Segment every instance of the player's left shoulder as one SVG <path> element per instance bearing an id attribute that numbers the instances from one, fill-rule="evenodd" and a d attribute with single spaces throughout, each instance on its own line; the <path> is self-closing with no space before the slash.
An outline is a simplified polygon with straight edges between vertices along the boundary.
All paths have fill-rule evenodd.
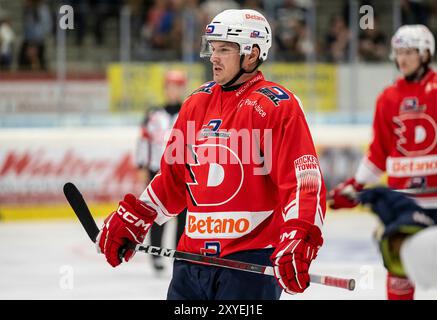
<path id="1" fill-rule="evenodd" d="M 291 90 L 277 83 L 270 81 L 263 81 L 255 87 L 249 95 L 247 99 L 253 99 L 258 101 L 263 107 L 266 112 L 271 113 L 291 114 L 301 113 L 303 109 L 302 103 L 298 96 L 294 94 Z"/>
<path id="2" fill-rule="evenodd" d="M 437 94 L 437 74 L 432 68 L 426 76 L 423 83 L 424 83 L 425 92 L 428 94 L 430 94 L 428 93 Z"/>

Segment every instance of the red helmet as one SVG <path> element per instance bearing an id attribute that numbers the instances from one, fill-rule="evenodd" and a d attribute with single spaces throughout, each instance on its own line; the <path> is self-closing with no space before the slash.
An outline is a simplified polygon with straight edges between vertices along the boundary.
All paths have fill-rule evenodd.
<path id="1" fill-rule="evenodd" d="M 165 73 L 165 85 L 172 84 L 183 86 L 185 86 L 187 83 L 187 78 L 186 74 L 182 71 L 178 70 L 170 70 Z"/>

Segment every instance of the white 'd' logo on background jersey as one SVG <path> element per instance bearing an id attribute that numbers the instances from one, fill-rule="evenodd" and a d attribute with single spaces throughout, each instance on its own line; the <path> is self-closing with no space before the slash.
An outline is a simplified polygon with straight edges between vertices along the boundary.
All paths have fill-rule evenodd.
<path id="1" fill-rule="evenodd" d="M 435 148 L 437 141 L 437 126 L 435 120 L 427 114 L 421 113 L 406 113 L 393 118 L 394 123 L 400 127 L 394 131 L 398 138 L 396 145 L 397 149 L 405 156 L 414 156 L 427 154 Z"/>

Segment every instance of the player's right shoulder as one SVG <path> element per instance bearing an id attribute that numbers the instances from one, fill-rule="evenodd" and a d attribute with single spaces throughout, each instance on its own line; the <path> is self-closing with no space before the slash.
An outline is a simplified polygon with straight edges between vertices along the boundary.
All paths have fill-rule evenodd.
<path id="1" fill-rule="evenodd" d="M 191 93 L 185 100 L 183 104 L 183 108 L 186 111 L 190 111 L 194 108 L 201 106 L 206 106 L 208 102 L 217 91 L 219 89 L 219 85 L 214 81 L 210 81 L 203 84 L 198 88 Z"/>
<path id="2" fill-rule="evenodd" d="M 219 86 L 216 82 L 212 81 L 210 81 L 203 84 L 198 88 L 191 93 L 186 100 L 186 101 L 190 102 L 193 101 L 206 100 L 208 99 L 218 90 Z"/>
<path id="3" fill-rule="evenodd" d="M 397 79 L 396 81 L 389 85 L 384 88 L 379 94 L 376 101 L 377 103 L 377 107 L 380 106 L 380 108 L 387 108 L 391 105 L 395 103 L 398 97 L 403 94 L 403 91 L 401 83 L 402 83 L 402 79 Z"/>

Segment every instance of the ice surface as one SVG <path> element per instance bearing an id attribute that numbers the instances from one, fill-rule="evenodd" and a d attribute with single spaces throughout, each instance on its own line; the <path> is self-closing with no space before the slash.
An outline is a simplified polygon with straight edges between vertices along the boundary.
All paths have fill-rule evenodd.
<path id="1" fill-rule="evenodd" d="M 107 264 L 103 256 L 97 254 L 95 248 L 78 222 L 74 220 L 69 221 L 0 223 L 0 299 L 165 299 L 167 289 L 171 276 L 171 259 L 165 259 L 166 269 L 162 274 L 156 274 L 151 265 L 151 257 L 140 253 L 130 262 L 114 269 Z M 311 265 L 311 273 L 356 278 L 357 286 L 355 292 L 313 284 L 303 294 L 292 296 L 284 293 L 280 299 L 385 299 L 385 272 L 375 244 L 371 238 L 378 221 L 371 215 L 346 212 L 341 213 L 329 212 L 325 222 L 324 232 L 325 242 L 316 261 Z M 164 246 L 173 247 L 173 236 L 175 224 L 171 221 L 165 230 Z M 437 299 L 437 290 L 424 291 L 419 288 L 416 291 L 416 299 Z"/>

